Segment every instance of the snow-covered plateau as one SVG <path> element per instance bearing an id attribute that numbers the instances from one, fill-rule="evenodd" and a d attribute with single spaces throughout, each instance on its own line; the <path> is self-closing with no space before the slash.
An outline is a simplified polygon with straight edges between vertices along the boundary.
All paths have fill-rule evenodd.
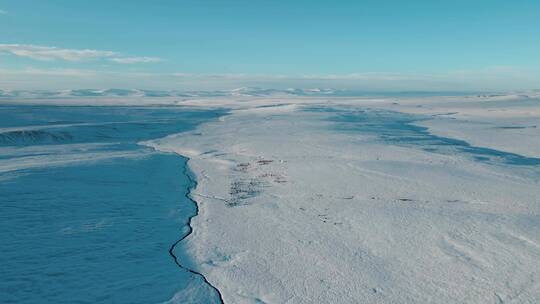
<path id="1" fill-rule="evenodd" d="M 540 93 L 521 94 L 423 97 L 378 97 L 374 98 L 319 96 L 240 96 L 179 98 L 173 97 L 131 99 L 119 97 L 25 101 L 29 103 L 43 103 L 150 105 L 165 104 L 200 109 L 216 108 L 227 109 L 228 115 L 198 125 L 195 129 L 138 143 L 163 152 L 173 152 L 186 157 L 198 184 L 189 195 L 199 206 L 198 215 L 192 219 L 193 232 L 173 249 L 188 257 L 183 265 L 202 274 L 220 293 L 226 303 L 540 303 Z"/>

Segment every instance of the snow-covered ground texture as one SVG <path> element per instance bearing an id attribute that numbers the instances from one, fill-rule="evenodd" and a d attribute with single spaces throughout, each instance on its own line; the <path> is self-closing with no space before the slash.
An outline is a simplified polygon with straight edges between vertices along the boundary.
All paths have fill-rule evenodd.
<path id="1" fill-rule="evenodd" d="M 194 232 L 181 246 L 193 259 L 194 267 L 220 290 L 225 303 L 540 303 L 540 128 L 540 100 L 534 96 L 486 96 L 418 98 L 284 98 L 230 99 L 191 101 L 193 105 L 219 104 L 233 109 L 231 114 L 180 136 L 175 135 L 145 143 L 163 151 L 171 151 L 190 157 L 189 165 L 197 176 L 198 186 L 192 195 L 201 208 L 193 223 Z"/>
<path id="2" fill-rule="evenodd" d="M 462 97 L 453 97 L 439 98 L 433 101 L 425 98 L 404 100 L 398 101 L 399 105 L 392 105 L 395 110 L 411 113 L 430 115 L 432 119 L 424 121 L 421 125 L 429 127 L 430 132 L 443 136 L 462 139 L 474 145 L 489 147 L 533 157 L 540 158 L 540 93 L 533 93 L 526 94 L 500 95 L 486 95 Z"/>
<path id="3" fill-rule="evenodd" d="M 219 107 L 229 109 L 228 115 L 198 125 L 195 129 L 157 139 L 142 140 L 138 143 L 163 152 L 173 152 L 190 158 L 188 165 L 198 181 L 190 195 L 199 205 L 198 215 L 192 219 L 193 232 L 172 250 L 184 266 L 202 274 L 220 293 L 224 303 L 539 303 L 540 299 L 540 104 L 538 91 L 525 94 L 421 97 L 395 95 L 390 97 L 276 96 L 161 97 L 40 100 L 25 99 L 24 103 L 74 104 L 181 105 L 203 109 Z M 189 303 L 198 297 L 181 290 L 167 303 Z"/>

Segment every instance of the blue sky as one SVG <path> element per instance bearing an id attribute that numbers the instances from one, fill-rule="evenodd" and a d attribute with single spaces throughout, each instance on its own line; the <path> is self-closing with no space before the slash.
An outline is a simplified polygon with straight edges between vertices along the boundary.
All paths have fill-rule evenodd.
<path id="1" fill-rule="evenodd" d="M 540 1 L 460 0 L 432 1 L 280 1 L 246 0 L 196 1 L 168 0 L 154 1 L 0 0 L 0 89 L 41 89 L 113 87 L 157 89 L 219 89 L 249 86 L 280 88 L 291 87 L 332 87 L 374 91 L 383 90 L 502 90 L 540 88 Z"/>

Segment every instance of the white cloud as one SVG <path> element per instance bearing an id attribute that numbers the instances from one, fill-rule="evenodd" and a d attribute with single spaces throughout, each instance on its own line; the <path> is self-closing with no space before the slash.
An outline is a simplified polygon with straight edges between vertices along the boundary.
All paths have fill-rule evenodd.
<path id="1" fill-rule="evenodd" d="M 21 57 L 26 57 L 38 60 L 55 60 L 59 59 L 69 61 L 76 61 L 100 58 L 107 58 L 118 55 L 114 52 L 108 51 L 102 51 L 86 49 L 81 50 L 73 49 L 64 49 L 52 47 L 32 45 L 10 44 L 0 44 L 0 52 L 5 53 L 9 53 Z"/>
<path id="2" fill-rule="evenodd" d="M 8 14 L 8 12 L 4 10 L 0 10 L 0 15 L 4 15 Z"/>
<path id="3" fill-rule="evenodd" d="M 16 56 L 30 58 L 36 60 L 48 61 L 55 60 L 75 61 L 94 60 L 107 60 L 119 63 L 129 64 L 130 63 L 148 63 L 160 61 L 160 58 L 150 57 L 128 57 L 116 52 L 111 51 L 107 51 L 87 49 L 68 49 L 46 46 L 33 45 L 15 44 L 0 44 L 0 53 L 8 53 Z"/>
<path id="4" fill-rule="evenodd" d="M 115 58 L 111 58 L 110 60 L 114 62 L 123 64 L 140 63 L 153 63 L 163 61 L 159 58 L 153 57 L 119 57 Z"/>

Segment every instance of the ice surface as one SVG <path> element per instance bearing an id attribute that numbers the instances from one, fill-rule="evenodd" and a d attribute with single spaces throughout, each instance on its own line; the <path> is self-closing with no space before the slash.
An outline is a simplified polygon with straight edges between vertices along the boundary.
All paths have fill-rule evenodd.
<path id="1" fill-rule="evenodd" d="M 185 173 L 186 160 L 178 155 L 164 154 L 136 144 L 138 140 L 147 139 L 194 128 L 197 124 L 216 117 L 221 111 L 206 111 L 171 108 L 156 108 L 8 106 L 0 108 L 0 237 L 2 242 L 0 295 L 1 303 L 158 303 L 178 298 L 177 294 L 182 293 L 182 299 L 197 303 L 219 303 L 219 296 L 201 277 L 177 266 L 169 253 L 171 246 L 190 229 L 186 225 L 189 217 L 195 215 L 195 205 L 186 196 L 192 182 Z"/>
<path id="2" fill-rule="evenodd" d="M 451 97 L 432 99 L 412 99 L 400 101 L 398 105 L 390 106 L 399 111 L 426 115 L 430 115 L 433 119 L 424 121 L 419 124 L 429 127 L 431 133 L 443 136 L 464 140 L 473 145 L 488 147 L 532 157 L 540 158 L 540 125 L 539 121 L 540 113 L 540 95 L 505 95 L 490 97 L 481 96 L 477 97 Z"/>

